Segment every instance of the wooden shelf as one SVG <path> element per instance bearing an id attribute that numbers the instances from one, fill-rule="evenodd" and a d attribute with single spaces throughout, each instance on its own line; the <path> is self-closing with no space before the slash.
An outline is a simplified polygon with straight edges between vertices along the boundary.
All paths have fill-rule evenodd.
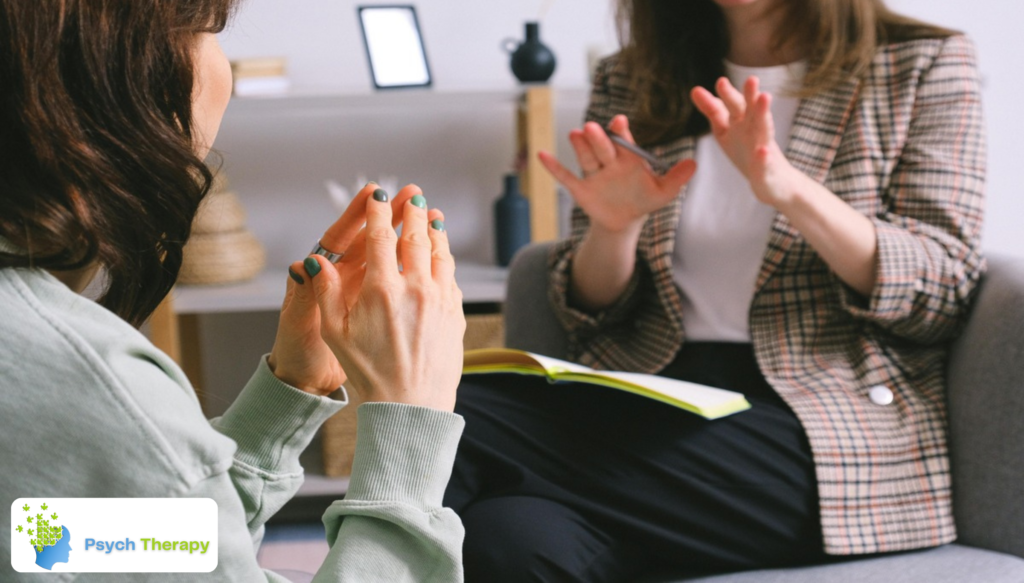
<path id="1" fill-rule="evenodd" d="M 345 93 L 311 90 L 301 90 L 279 95 L 261 96 L 233 97 L 226 114 L 233 117 L 276 115 L 320 115 L 333 112 L 357 114 L 366 110 L 383 109 L 417 115 L 433 110 L 444 109 L 463 110 L 491 106 L 506 108 L 518 102 L 523 96 L 523 87 L 506 91 L 437 91 L 426 89 L 414 89 L 387 91 L 372 93 Z M 577 108 L 588 100 L 589 88 L 553 89 L 556 104 L 564 102 Z"/>
<path id="2" fill-rule="evenodd" d="M 231 285 L 193 286 L 178 285 L 173 291 L 174 310 L 177 315 L 271 311 L 278 311 L 284 298 L 286 282 L 286 266 L 278 269 L 267 268 L 251 281 Z M 504 301 L 508 270 L 495 266 L 466 263 L 458 263 L 456 271 L 456 279 L 464 295 L 464 303 L 500 303 Z"/>

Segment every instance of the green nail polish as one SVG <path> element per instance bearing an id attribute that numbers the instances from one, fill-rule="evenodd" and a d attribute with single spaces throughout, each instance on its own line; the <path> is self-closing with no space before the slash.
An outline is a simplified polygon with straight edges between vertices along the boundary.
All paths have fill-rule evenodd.
<path id="1" fill-rule="evenodd" d="M 389 198 L 388 194 L 382 189 L 375 189 L 372 195 L 374 199 L 379 202 L 388 202 Z"/>
<path id="2" fill-rule="evenodd" d="M 296 273 L 289 266 L 288 271 L 289 276 L 297 283 L 300 285 L 304 285 L 304 280 L 300 275 Z"/>
<path id="3" fill-rule="evenodd" d="M 426 209 L 426 200 L 424 196 L 420 195 L 415 195 L 411 200 L 412 204 L 422 209 Z"/>
<path id="4" fill-rule="evenodd" d="M 445 227 L 444 222 L 438 219 L 434 219 L 431 223 L 432 228 L 438 231 L 445 232 Z"/>
<path id="5" fill-rule="evenodd" d="M 307 257 L 303 262 L 304 268 L 307 273 L 311 278 L 316 276 L 321 271 L 321 267 L 319 263 L 315 258 L 311 257 Z"/>

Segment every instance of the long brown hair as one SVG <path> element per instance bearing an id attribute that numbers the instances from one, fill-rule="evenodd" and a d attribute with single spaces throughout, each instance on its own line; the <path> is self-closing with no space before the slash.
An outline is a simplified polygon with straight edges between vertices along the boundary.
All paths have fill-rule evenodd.
<path id="1" fill-rule="evenodd" d="M 723 61 L 729 49 L 728 31 L 723 11 L 713 0 L 618 0 L 619 33 L 623 48 L 616 64 L 629 78 L 631 92 L 635 98 L 635 111 L 631 112 L 631 129 L 638 142 L 649 146 L 688 136 L 701 135 L 709 130 L 708 121 L 694 108 L 688 92 L 697 85 L 713 91 L 714 82 L 725 73 Z M 868 67 L 878 48 L 887 43 L 926 38 L 944 38 L 956 33 L 891 12 L 881 0 L 783 0 L 783 23 L 774 40 L 775 51 L 790 42 L 798 42 L 809 51 L 809 66 L 800 97 L 813 95 L 833 86 L 845 76 L 862 74 Z"/>
<path id="2" fill-rule="evenodd" d="M 0 267 L 33 267 L 61 271 L 79 269 L 97 262 L 106 270 L 109 283 L 99 302 L 132 324 L 140 325 L 166 295 L 176 279 L 193 218 L 212 181 L 211 172 L 195 153 L 192 107 L 194 78 L 193 55 L 198 32 L 217 32 L 226 25 L 234 0 L 0 0 L 0 173 L 0 235 L 28 253 L 0 253 Z"/>

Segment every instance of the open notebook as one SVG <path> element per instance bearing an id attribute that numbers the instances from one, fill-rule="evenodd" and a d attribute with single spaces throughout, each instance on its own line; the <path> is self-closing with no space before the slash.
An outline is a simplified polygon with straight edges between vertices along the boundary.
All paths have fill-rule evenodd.
<path id="1" fill-rule="evenodd" d="M 463 374 L 511 373 L 547 376 L 551 382 L 560 381 L 574 381 L 594 384 L 625 391 L 672 405 L 709 419 L 721 418 L 750 408 L 749 402 L 739 393 L 684 381 L 646 374 L 595 370 L 588 367 L 549 357 L 512 349 L 479 349 L 465 352 Z"/>

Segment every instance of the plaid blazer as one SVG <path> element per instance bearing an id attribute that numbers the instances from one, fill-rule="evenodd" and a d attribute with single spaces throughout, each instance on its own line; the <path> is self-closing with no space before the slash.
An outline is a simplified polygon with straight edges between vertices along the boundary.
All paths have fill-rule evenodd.
<path id="1" fill-rule="evenodd" d="M 752 342 L 762 373 L 800 419 L 812 446 L 818 479 L 825 550 L 832 554 L 878 553 L 940 545 L 955 540 L 950 484 L 944 371 L 949 342 L 958 334 L 985 264 L 979 250 L 985 171 L 985 151 L 975 50 L 964 36 L 894 43 L 880 49 L 867 73 L 799 103 L 786 154 L 789 161 L 875 222 L 878 248 L 877 283 L 869 299 L 845 286 L 781 213 L 775 217 L 749 312 Z M 572 235 L 552 250 L 550 300 L 568 334 L 570 358 L 597 368 L 656 373 L 674 359 L 686 336 L 678 289 L 673 280 L 671 265 L 679 212 L 678 201 L 650 215 L 638 244 L 638 268 L 624 295 L 601 314 L 584 313 L 566 303 L 573 255 L 589 224 L 580 208 L 574 209 Z M 600 64 L 586 118 L 605 125 L 613 115 L 632 111 L 632 97 L 613 56 Z M 670 164 L 694 155 L 695 139 L 689 136 L 651 150 Z M 891 405 L 877 405 L 869 398 L 870 389 L 882 384 L 895 394 Z"/>

